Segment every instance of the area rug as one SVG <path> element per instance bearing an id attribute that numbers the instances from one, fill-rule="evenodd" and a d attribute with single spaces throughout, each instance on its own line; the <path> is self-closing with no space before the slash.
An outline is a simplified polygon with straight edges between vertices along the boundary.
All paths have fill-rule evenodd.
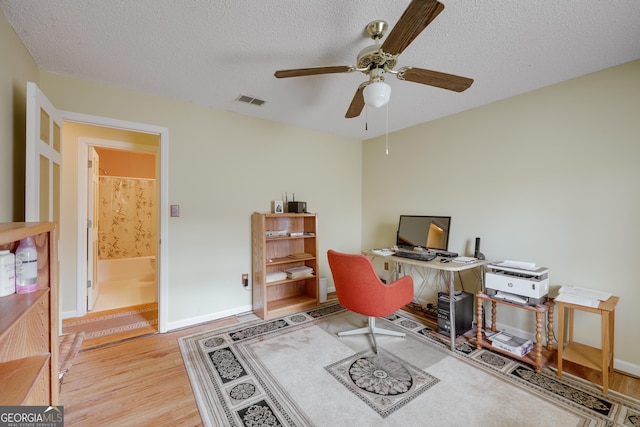
<path id="1" fill-rule="evenodd" d="M 368 335 L 337 337 L 337 332 L 363 326 L 367 319 L 344 309 L 335 302 L 320 307 L 269 321 L 254 320 L 181 338 L 178 342 L 204 426 L 396 426 L 419 425 L 450 426 L 640 426 L 640 402 L 614 392 L 605 396 L 594 385 L 567 375 L 560 379 L 549 369 L 537 374 L 530 366 L 485 349 L 477 350 L 472 342 L 462 343 L 454 353 L 434 336 L 430 328 L 413 315 L 400 311 L 377 322 L 378 327 L 403 331 L 407 337 L 378 336 L 378 355 L 373 353 Z"/>
<path id="2" fill-rule="evenodd" d="M 80 318 L 64 319 L 62 323 L 62 330 L 64 334 L 83 333 L 84 337 L 81 349 L 86 349 L 95 346 L 119 341 L 124 337 L 129 338 L 157 332 L 158 316 L 157 304 L 153 303 L 93 313 Z"/>

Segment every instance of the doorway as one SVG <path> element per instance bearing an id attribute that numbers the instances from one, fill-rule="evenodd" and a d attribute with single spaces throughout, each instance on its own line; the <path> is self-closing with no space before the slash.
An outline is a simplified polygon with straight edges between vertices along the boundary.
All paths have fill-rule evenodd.
<path id="1" fill-rule="evenodd" d="M 157 272 L 158 304 L 158 328 L 161 333 L 167 332 L 168 311 L 168 218 L 162 212 L 168 212 L 168 156 L 169 130 L 164 127 L 56 109 L 34 82 L 27 82 L 27 119 L 25 201 L 25 219 L 29 221 L 55 221 L 60 228 L 59 236 L 66 235 L 67 239 L 60 239 L 59 272 L 69 279 L 62 282 L 60 308 L 66 303 L 75 300 L 74 309 L 68 305 L 60 312 L 58 328 L 62 330 L 62 319 L 87 315 L 87 307 L 87 196 L 86 168 L 88 161 L 87 150 L 81 149 L 78 135 L 69 136 L 63 129 L 69 125 L 75 125 L 99 128 L 114 132 L 129 131 L 153 136 L 157 152 L 158 196 L 158 216 L 159 222 Z M 41 138 L 43 127 L 42 118 L 47 118 L 49 131 L 54 137 L 52 141 L 44 143 Z M 63 191 L 62 180 L 67 182 L 68 191 Z M 62 157 L 66 158 L 66 167 L 62 167 Z M 71 237 L 75 229 L 75 239 Z"/>
<path id="2" fill-rule="evenodd" d="M 90 241 L 88 208 L 89 204 L 89 187 L 93 185 L 89 180 L 88 164 L 90 159 L 90 149 L 124 153 L 132 157 L 128 161 L 136 163 L 140 160 L 141 154 L 152 158 L 153 166 L 147 167 L 150 180 L 155 176 L 154 200 L 156 216 L 155 227 L 155 266 L 152 260 L 147 261 L 147 281 L 155 285 L 155 295 L 157 303 L 158 322 L 156 329 L 161 333 L 167 331 L 167 248 L 168 218 L 163 213 L 167 204 L 168 184 L 167 180 L 168 158 L 168 130 L 165 128 L 67 112 L 63 112 L 64 116 L 64 139 L 71 153 L 76 152 L 75 164 L 77 216 L 76 225 L 77 229 L 76 298 L 76 309 L 72 312 L 67 312 L 65 318 L 83 318 L 88 314 L 87 303 L 89 287 L 100 282 L 93 279 L 92 272 L 98 273 L 97 266 L 91 273 L 87 251 Z M 112 166 L 103 171 L 104 176 L 126 175 L 118 171 L 118 167 Z"/>
<path id="3" fill-rule="evenodd" d="M 78 301 L 82 304 L 77 315 L 62 322 L 63 333 L 84 333 L 83 349 L 159 331 L 159 309 L 158 261 L 160 236 L 160 194 L 158 180 L 160 176 L 160 136 L 156 134 L 65 122 L 64 129 L 67 135 L 78 143 L 78 196 L 80 220 L 86 222 L 86 228 L 82 231 L 84 239 L 79 239 L 78 255 L 84 254 L 78 275 L 79 279 L 86 278 L 86 287 L 78 286 Z"/>
<path id="4" fill-rule="evenodd" d="M 82 232 L 84 239 L 78 244 L 78 255 L 82 255 L 84 272 L 78 274 L 80 283 L 78 295 L 82 306 L 78 318 L 91 311 L 101 311 L 158 301 L 157 288 L 157 262 L 160 231 L 158 201 L 160 197 L 156 183 L 159 173 L 159 136 L 155 134 L 83 124 L 64 122 L 65 136 L 78 141 L 78 193 L 79 209 L 82 215 L 79 219 L 86 226 Z M 138 294 L 140 286 L 133 286 L 144 278 L 144 295 Z M 108 282 L 111 289 L 105 288 L 101 293 L 101 284 Z M 139 270 L 143 275 L 136 275 Z"/>
<path id="5" fill-rule="evenodd" d="M 135 151 L 90 145 L 89 149 L 93 156 L 89 180 L 96 181 L 95 185 L 88 184 L 88 206 L 96 211 L 92 222 L 97 222 L 91 228 L 97 227 L 97 236 L 88 238 L 87 257 L 88 271 L 98 270 L 92 276 L 87 299 L 87 310 L 94 312 L 125 308 L 139 305 L 157 303 L 157 254 L 158 231 L 156 151 Z"/>

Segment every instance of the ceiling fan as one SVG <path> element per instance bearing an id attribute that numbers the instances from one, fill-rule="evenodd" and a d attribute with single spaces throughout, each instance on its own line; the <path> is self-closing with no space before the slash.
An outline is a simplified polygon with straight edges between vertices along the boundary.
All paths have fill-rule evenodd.
<path id="1" fill-rule="evenodd" d="M 351 118 L 359 116 L 364 107 L 365 103 L 378 107 L 387 103 L 390 95 L 390 88 L 384 81 L 385 74 L 395 74 L 398 79 L 428 85 L 458 92 L 464 91 L 473 84 L 473 79 L 420 68 L 407 66 L 394 70 L 398 57 L 408 46 L 444 9 L 444 5 L 436 0 L 411 0 L 411 2 L 385 40 L 380 44 L 388 27 L 387 23 L 381 20 L 373 21 L 367 25 L 366 30 L 375 43 L 361 50 L 357 57 L 357 66 L 333 66 L 279 70 L 275 72 L 275 78 L 282 78 L 359 71 L 369 76 L 369 80 L 359 85 L 348 109 L 345 118 Z"/>

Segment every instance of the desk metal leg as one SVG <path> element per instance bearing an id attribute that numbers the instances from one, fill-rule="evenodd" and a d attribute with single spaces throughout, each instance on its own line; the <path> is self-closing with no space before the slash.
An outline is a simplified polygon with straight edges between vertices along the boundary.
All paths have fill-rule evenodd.
<path id="1" fill-rule="evenodd" d="M 547 325 L 546 346 L 547 350 L 552 351 L 553 349 L 552 336 L 553 338 L 553 328 L 554 308 L 554 304 L 552 303 L 547 307 L 549 307 L 547 315 Z"/>
<path id="2" fill-rule="evenodd" d="M 482 325 L 477 323 L 476 328 L 476 347 L 479 351 L 482 347 L 481 345 L 483 338 L 482 334 L 485 325 L 483 321 Z M 477 319 L 481 319 L 483 315 L 484 310 L 483 305 L 484 300 L 480 298 L 476 298 L 476 315 Z"/>
<path id="3" fill-rule="evenodd" d="M 450 313 L 449 311 L 450 319 L 450 334 L 451 346 L 450 344 L 451 351 L 455 351 L 456 325 L 455 303 L 454 298 L 454 281 L 455 277 L 453 271 L 449 271 L 449 293 Z"/>

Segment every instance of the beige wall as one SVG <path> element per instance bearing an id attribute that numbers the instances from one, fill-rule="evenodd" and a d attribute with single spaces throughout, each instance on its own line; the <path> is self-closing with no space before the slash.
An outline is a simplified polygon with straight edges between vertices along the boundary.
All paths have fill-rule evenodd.
<path id="1" fill-rule="evenodd" d="M 38 82 L 38 69 L 27 50 L 22 44 L 3 14 L 0 13 L 0 78 L 0 222 L 24 221 L 24 183 L 25 153 L 24 147 L 26 136 L 26 81 Z"/>
<path id="2" fill-rule="evenodd" d="M 253 211 L 267 212 L 271 201 L 282 199 L 285 192 L 307 202 L 309 210 L 319 214 L 319 242 L 321 254 L 330 248 L 352 251 L 360 249 L 361 187 L 361 141 L 343 138 L 215 110 L 126 90 L 47 73 L 41 73 L 41 87 L 56 107 L 63 110 L 165 127 L 169 129 L 169 204 L 181 204 L 181 217 L 169 219 L 168 264 L 169 299 L 169 326 L 240 308 L 250 308 L 252 294 L 241 286 L 241 273 L 250 273 L 251 259 L 250 216 Z M 60 253 L 64 253 L 65 265 L 60 265 L 64 283 L 62 313 L 75 308 L 75 265 L 77 233 L 73 224 L 63 228 Z M 77 171 L 70 169 L 77 158 L 77 148 L 68 145 L 65 136 L 63 185 L 66 189 L 63 218 L 77 218 Z M 320 274 L 327 277 L 330 273 L 324 256 L 320 264 Z"/>
<path id="3" fill-rule="evenodd" d="M 640 60 L 398 132 L 389 136 L 390 154 L 384 155 L 384 137 L 365 141 L 363 147 L 363 199 L 362 248 L 393 246 L 399 214 L 452 215 L 452 229 L 449 250 L 472 256 L 475 237 L 482 238 L 482 252 L 491 260 L 507 259 L 534 262 L 550 269 L 550 279 L 555 288 L 567 284 L 608 291 L 620 297 L 616 321 L 616 358 L 640 366 L 640 344 L 637 339 L 637 326 L 640 322 L 640 291 L 635 274 L 636 260 L 640 259 L 640 138 Z M 576 315 L 580 324 L 575 336 L 599 348 L 599 317 L 591 315 Z M 533 331 L 532 315 L 521 316 L 521 312 L 508 313 L 506 309 L 499 313 L 498 321 L 523 330 Z M 408 180 L 400 184 L 389 176 L 405 176 Z"/>

